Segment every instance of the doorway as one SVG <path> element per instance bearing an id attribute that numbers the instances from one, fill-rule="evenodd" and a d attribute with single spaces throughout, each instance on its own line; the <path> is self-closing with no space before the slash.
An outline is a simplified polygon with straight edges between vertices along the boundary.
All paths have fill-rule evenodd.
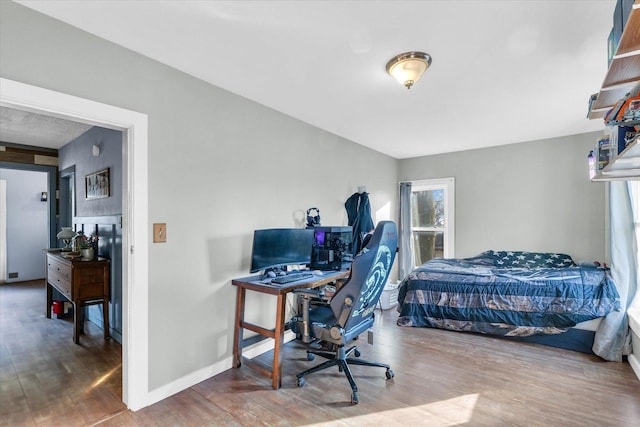
<path id="1" fill-rule="evenodd" d="M 113 129 L 123 131 L 123 198 L 122 203 L 124 220 L 122 237 L 123 279 L 123 331 L 122 354 L 123 369 L 122 388 L 123 400 L 131 410 L 137 410 L 153 402 L 148 390 L 148 246 L 148 177 L 147 154 L 148 141 L 147 134 L 148 124 L 146 115 L 117 107 L 6 79 L 0 77 L 0 105 Z"/>
<path id="2" fill-rule="evenodd" d="M 75 205 L 75 166 L 72 166 L 63 170 L 59 171 L 59 213 L 59 227 L 71 227 L 73 219 L 75 213 L 74 209 Z"/>
<path id="3" fill-rule="evenodd" d="M 4 218 L 2 230 L 2 239 L 0 243 L 0 262 L 4 267 L 0 279 L 9 283 L 43 279 L 45 270 L 41 251 L 52 244 L 50 228 L 55 226 L 55 216 L 50 214 L 51 201 L 48 196 L 51 192 L 51 188 L 55 188 L 55 168 L 37 165 L 17 164 L 5 162 L 0 162 L 0 179 L 4 180 L 5 198 L 0 204 L 0 215 Z"/>

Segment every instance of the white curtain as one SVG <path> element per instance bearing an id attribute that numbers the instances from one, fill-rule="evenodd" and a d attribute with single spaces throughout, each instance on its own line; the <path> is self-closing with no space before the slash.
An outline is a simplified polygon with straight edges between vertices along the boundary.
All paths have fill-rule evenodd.
<path id="1" fill-rule="evenodd" d="M 628 181 L 629 191 L 630 191 L 633 213 L 635 227 L 636 245 L 636 284 L 637 286 L 635 298 L 632 300 L 631 305 L 633 308 L 635 305 L 637 311 L 640 311 L 640 181 Z"/>
<path id="2" fill-rule="evenodd" d="M 7 235 L 6 220 L 7 211 L 6 204 L 6 180 L 0 180 L 0 284 L 6 283 L 7 273 L 7 241 L 6 236 Z"/>
<path id="3" fill-rule="evenodd" d="M 402 280 L 412 271 L 415 265 L 415 259 L 412 234 L 411 229 L 411 204 L 412 186 L 411 182 L 402 182 L 400 185 L 400 195 L 399 212 L 400 216 L 399 227 L 399 279 Z"/>
<path id="4" fill-rule="evenodd" d="M 622 356 L 630 354 L 631 350 L 631 337 L 628 323 L 627 310 L 635 296 L 637 288 L 637 246 L 630 186 L 624 181 L 611 181 L 609 185 L 609 231 L 611 262 L 611 274 L 620 295 L 621 310 L 607 315 L 600 324 L 595 337 L 593 348 L 594 353 L 607 360 L 614 361 L 622 361 Z"/>

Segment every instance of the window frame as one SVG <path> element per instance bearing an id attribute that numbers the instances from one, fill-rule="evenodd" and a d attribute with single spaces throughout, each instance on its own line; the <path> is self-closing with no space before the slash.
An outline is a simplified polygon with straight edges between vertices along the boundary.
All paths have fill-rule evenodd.
<path id="1" fill-rule="evenodd" d="M 444 207 L 445 227 L 415 227 L 411 223 L 411 235 L 413 240 L 415 231 L 421 232 L 428 231 L 438 232 L 439 231 L 443 232 L 443 256 L 446 258 L 455 258 L 455 177 L 448 177 L 446 178 L 440 178 L 411 181 L 411 189 L 412 193 L 423 191 L 444 190 Z M 417 260 L 414 253 L 414 265 Z M 413 204 L 409 207 L 413 210 Z"/>

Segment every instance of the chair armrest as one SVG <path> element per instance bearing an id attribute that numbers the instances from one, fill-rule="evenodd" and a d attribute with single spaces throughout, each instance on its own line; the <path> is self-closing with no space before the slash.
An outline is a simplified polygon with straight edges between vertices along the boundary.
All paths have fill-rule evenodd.
<path id="1" fill-rule="evenodd" d="M 353 308 L 354 298 L 350 295 L 346 295 L 344 298 L 340 313 L 338 320 L 338 325 L 344 326 Z"/>

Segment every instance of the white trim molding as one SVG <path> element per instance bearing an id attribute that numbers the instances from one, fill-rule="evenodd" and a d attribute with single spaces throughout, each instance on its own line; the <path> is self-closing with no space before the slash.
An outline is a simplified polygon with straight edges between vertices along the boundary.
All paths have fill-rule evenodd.
<path id="1" fill-rule="evenodd" d="M 0 179 L 0 284 L 4 284 L 7 279 L 7 257 L 6 252 L 7 248 L 6 229 L 6 214 L 7 216 L 6 207 L 6 180 Z"/>
<path id="2" fill-rule="evenodd" d="M 0 105 L 8 107 L 123 131 L 125 135 L 123 155 L 123 211 L 124 215 L 123 234 L 123 361 L 123 400 L 130 410 L 137 410 L 154 403 L 148 390 L 148 218 L 148 118 L 145 114 L 7 79 L 0 77 Z"/>

